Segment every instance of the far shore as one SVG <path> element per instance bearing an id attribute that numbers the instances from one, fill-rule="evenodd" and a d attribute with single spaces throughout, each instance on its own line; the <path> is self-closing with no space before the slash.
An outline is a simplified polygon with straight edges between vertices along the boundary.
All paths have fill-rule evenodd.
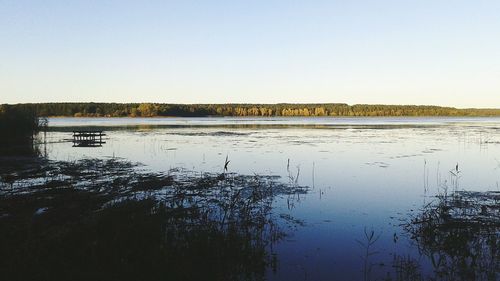
<path id="1" fill-rule="evenodd" d="M 356 104 L 352 105 L 341 103 L 321 103 L 299 104 L 291 103 L 269 104 L 176 104 L 154 103 L 26 103 L 28 104 L 0 105 L 0 108 L 18 108 L 22 110 L 30 110 L 35 112 L 40 116 L 48 116 L 52 118 L 65 117 L 115 117 L 119 118 L 126 117 L 132 118 L 139 117 L 169 118 L 178 117 L 273 117 L 339 117 L 343 118 L 350 117 L 445 117 L 479 117 L 500 116 L 500 109 L 488 108 L 460 108 L 426 105 L 394 105 L 372 104 Z"/>
<path id="2" fill-rule="evenodd" d="M 264 119 L 275 118 L 279 119 L 292 118 L 329 118 L 334 119 L 339 118 L 360 119 L 364 118 L 369 119 L 374 119 L 378 118 L 383 119 L 399 118 L 403 119 L 408 118 L 408 119 L 431 118 L 496 118 L 500 118 L 500 115 L 476 115 L 472 116 L 468 115 L 456 115 L 452 116 L 448 115 L 432 115 L 410 116 L 228 116 L 220 115 L 198 116 L 69 116 L 60 115 L 56 116 L 44 116 L 42 117 L 54 119 L 67 118 L 88 118 L 95 119 L 99 118 L 120 119 L 151 119 L 158 118 L 162 119 L 181 118 L 239 118 L 243 119 L 248 118 L 248 119 L 252 118 L 257 119 L 261 118 Z"/>

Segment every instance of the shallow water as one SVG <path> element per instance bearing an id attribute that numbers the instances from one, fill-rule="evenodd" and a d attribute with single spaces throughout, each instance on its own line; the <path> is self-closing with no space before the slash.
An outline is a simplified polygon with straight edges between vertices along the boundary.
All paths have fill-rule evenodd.
<path id="1" fill-rule="evenodd" d="M 151 171 L 163 171 L 179 167 L 201 172 L 222 172 L 226 157 L 230 160 L 229 171 L 244 174 L 279 175 L 282 179 L 311 187 L 310 193 L 300 196 L 291 206 L 285 198 L 276 198 L 274 213 L 290 215 L 304 223 L 290 230 L 289 236 L 273 247 L 279 262 L 276 271 L 269 269 L 267 280 L 380 280 L 395 270 L 391 265 L 395 255 L 411 257 L 419 262 L 419 271 L 432 275 L 433 267 L 429 258 L 420 252 L 418 247 L 400 225 L 446 187 L 478 191 L 500 190 L 500 118 L 136 118 L 52 118 L 46 139 L 48 144 L 42 149 L 48 158 L 58 160 L 74 160 L 91 157 L 103 158 L 118 157 L 145 164 Z M 106 144 L 96 148 L 74 148 L 69 140 L 73 129 L 88 126 L 99 127 L 106 131 Z M 356 240 L 363 242 L 365 229 L 381 236 L 372 247 L 374 254 L 369 257 L 371 268 L 367 278 L 364 263 L 365 250 Z M 456 170 L 458 164 L 459 178 L 453 176 L 450 171 Z"/>

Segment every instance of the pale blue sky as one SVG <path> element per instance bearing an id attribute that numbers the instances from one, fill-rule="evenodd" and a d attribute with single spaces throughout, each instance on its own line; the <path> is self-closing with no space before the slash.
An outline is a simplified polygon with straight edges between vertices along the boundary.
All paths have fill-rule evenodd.
<path id="1" fill-rule="evenodd" d="M 248 1 L 44 1 L 0 0 L 0 103 L 83 101 L 131 102 L 208 103 L 243 102 L 256 103 L 295 102 L 327 102 L 448 105 L 460 107 L 500 107 L 500 1 L 423 0 L 307 1 L 276 0 Z"/>

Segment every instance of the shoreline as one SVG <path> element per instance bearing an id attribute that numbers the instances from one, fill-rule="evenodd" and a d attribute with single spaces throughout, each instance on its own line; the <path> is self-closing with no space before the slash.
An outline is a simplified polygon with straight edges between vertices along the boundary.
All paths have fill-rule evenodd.
<path id="1" fill-rule="evenodd" d="M 205 119 L 216 118 L 220 118 L 257 119 L 269 119 L 273 118 L 280 119 L 306 118 L 307 119 L 314 118 L 337 119 L 360 119 L 364 118 L 369 119 L 381 119 L 385 118 L 389 119 L 394 118 L 400 118 L 402 119 L 407 118 L 411 119 L 428 118 L 500 118 L 500 115 L 427 115 L 413 116 L 409 115 L 399 116 L 394 115 L 394 116 L 338 116 L 243 116 L 221 115 L 197 116 L 160 116 L 162 115 L 154 116 L 70 116 L 59 115 L 55 116 L 41 116 L 41 118 L 61 119 L 62 118 L 74 118 L 78 119 L 82 118 L 98 119 L 96 118 L 117 119 L 170 119 L 177 118 L 181 119 L 196 118 Z"/>

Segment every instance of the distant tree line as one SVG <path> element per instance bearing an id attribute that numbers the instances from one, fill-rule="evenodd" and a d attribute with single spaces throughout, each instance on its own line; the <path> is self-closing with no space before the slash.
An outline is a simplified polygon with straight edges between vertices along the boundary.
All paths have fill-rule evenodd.
<path id="1" fill-rule="evenodd" d="M 173 104 L 151 103 L 37 103 L 35 104 L 18 104 L 14 107 L 28 108 L 37 112 L 39 116 L 63 116 L 86 117 L 139 117 L 172 116 L 197 117 L 208 116 L 345 116 L 447 116 L 500 116 L 500 109 L 459 109 L 451 107 L 404 105 L 371 105 L 363 104 L 351 105 L 340 103 L 310 104 L 289 104 L 285 103 L 279 104 Z"/>

